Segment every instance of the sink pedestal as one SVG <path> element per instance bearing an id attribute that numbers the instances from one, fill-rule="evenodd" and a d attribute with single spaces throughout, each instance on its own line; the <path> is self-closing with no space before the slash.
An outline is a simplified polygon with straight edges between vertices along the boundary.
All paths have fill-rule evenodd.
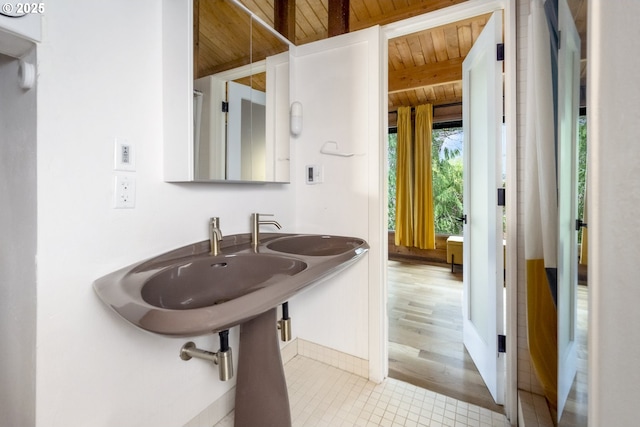
<path id="1" fill-rule="evenodd" d="M 276 331 L 277 315 L 277 309 L 274 308 L 242 324 L 240 328 L 239 361 L 238 359 L 235 410 L 235 427 L 292 427 L 288 394 L 280 350 L 279 338 Z"/>

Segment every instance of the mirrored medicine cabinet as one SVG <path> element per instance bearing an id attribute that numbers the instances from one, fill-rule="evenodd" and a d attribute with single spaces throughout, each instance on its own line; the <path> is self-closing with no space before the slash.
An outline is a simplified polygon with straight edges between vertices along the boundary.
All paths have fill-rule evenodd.
<path id="1" fill-rule="evenodd" d="M 163 4 L 166 13 L 163 19 L 164 52 L 163 65 L 165 72 L 164 82 L 165 150 L 165 180 L 170 182 L 287 183 L 290 179 L 289 142 L 289 57 L 290 43 L 236 0 L 188 0 L 177 5 L 165 0 Z M 189 98 L 186 114 L 172 103 L 172 97 L 182 102 L 186 99 L 181 91 L 186 88 Z M 192 81 L 179 88 L 175 85 L 177 73 Z M 186 66 L 179 64 L 178 59 L 187 61 Z M 188 52 L 179 51 L 181 43 Z M 193 26 L 184 28 L 189 20 Z M 182 140 L 188 136 L 188 145 Z"/>

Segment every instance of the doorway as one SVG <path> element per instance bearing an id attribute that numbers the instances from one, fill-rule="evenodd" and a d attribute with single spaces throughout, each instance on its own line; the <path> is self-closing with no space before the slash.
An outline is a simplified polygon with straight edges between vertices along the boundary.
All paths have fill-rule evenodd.
<path id="1" fill-rule="evenodd" d="M 461 237 L 463 232 L 463 224 L 459 219 L 463 214 L 463 180 L 464 140 L 462 121 L 434 123 L 432 131 L 432 179 L 434 199 L 434 226 L 436 233 L 436 250 L 421 250 L 417 248 L 394 245 L 394 232 L 389 232 L 389 260 L 387 266 L 387 309 L 389 321 L 389 376 L 456 399 L 498 412 L 503 412 L 503 408 L 495 403 L 478 370 L 463 343 L 463 268 L 461 255 L 451 259 L 445 249 L 449 235 Z M 398 155 L 398 140 L 397 129 L 391 128 L 389 135 L 389 207 L 388 230 L 395 230 L 396 224 L 394 213 L 396 192 L 395 186 Z M 455 106 L 444 107 L 451 111 Z M 444 263 L 454 261 L 455 265 Z"/>
<path id="2" fill-rule="evenodd" d="M 387 26 L 385 30 L 388 40 L 405 35 L 414 35 L 414 43 L 423 43 L 418 32 L 428 29 L 435 29 L 453 23 L 461 22 L 468 23 L 475 17 L 498 10 L 504 10 L 505 26 L 505 36 L 507 40 L 514 38 L 514 11 L 508 2 L 494 2 L 490 5 L 473 2 L 472 5 L 462 5 L 454 6 L 438 12 Z M 510 419 L 515 419 L 515 386 L 510 379 L 515 377 L 515 358 L 516 330 L 507 330 L 507 349 L 511 351 L 507 364 L 506 399 L 504 411 Z M 507 139 L 515 142 L 515 128 L 513 123 L 515 102 L 513 97 L 515 90 L 513 60 L 505 64 L 505 123 Z M 508 265 L 515 265 L 517 254 L 507 251 L 506 261 L 507 271 L 506 276 L 507 280 L 514 288 L 508 287 L 506 292 L 507 324 L 515 325 L 515 268 L 510 269 Z M 515 152 L 507 153 L 506 164 L 507 171 L 515 172 Z M 507 191 L 506 198 L 515 204 L 515 183 L 511 187 L 512 191 Z M 507 214 L 512 216 L 506 218 L 507 225 L 512 222 L 515 231 L 515 211 Z M 389 52 L 389 78 L 394 72 L 391 68 L 391 52 Z M 390 266 L 386 271 L 390 282 L 393 274 Z M 389 85 L 391 99 L 394 91 L 390 80 Z M 516 247 L 514 233 L 511 247 Z M 506 55 L 513 55 L 516 50 L 512 50 Z M 392 285 L 388 281 L 387 285 L 390 291 Z M 390 372 L 396 369 L 390 365 Z M 464 34 L 466 30 L 462 30 L 459 34 Z M 461 58 L 458 64 L 461 68 Z M 452 61 L 447 64 L 453 66 Z M 507 247 L 511 246 L 507 240 Z M 474 33 L 472 29 L 468 34 Z M 447 266 L 443 269 L 447 272 Z M 392 299 L 389 299 L 389 307 Z M 514 172 L 511 176 L 516 177 Z"/>

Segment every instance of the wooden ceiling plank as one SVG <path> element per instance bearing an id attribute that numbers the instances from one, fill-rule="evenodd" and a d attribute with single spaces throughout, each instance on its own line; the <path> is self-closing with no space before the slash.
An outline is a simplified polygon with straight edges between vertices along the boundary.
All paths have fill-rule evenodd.
<path id="1" fill-rule="evenodd" d="M 273 10 L 274 12 L 274 5 L 272 2 L 265 0 L 241 0 L 241 3 L 259 17 L 266 23 L 272 27 L 275 25 Z"/>
<path id="2" fill-rule="evenodd" d="M 373 19 L 378 19 L 382 14 L 383 16 L 383 11 L 379 3 L 379 0 L 370 0 L 366 2 L 365 3 L 365 7 L 366 6 L 369 13 L 369 16 Z"/>
<path id="3" fill-rule="evenodd" d="M 408 7 L 410 5 L 409 4 L 408 0 L 392 0 L 391 2 L 393 6 L 393 9 L 396 13 L 398 10 L 402 10 Z"/>
<path id="4" fill-rule="evenodd" d="M 447 54 L 446 45 L 446 40 L 443 28 L 436 28 L 431 31 L 432 38 L 437 60 L 440 61 L 445 61 L 449 59 Z"/>
<path id="5" fill-rule="evenodd" d="M 472 22 L 471 26 L 472 34 L 473 41 L 475 42 L 484 28 L 486 24 L 486 20 L 483 20 L 485 21 L 479 19 L 479 20 Z"/>
<path id="6" fill-rule="evenodd" d="M 251 43 L 248 31 L 238 31 L 233 34 L 228 34 L 227 28 L 249 28 L 250 20 L 248 15 L 225 1 L 218 0 L 216 1 L 205 1 L 200 4 L 200 21 L 199 25 L 200 35 L 200 43 L 204 40 L 208 41 L 208 45 L 215 49 L 215 55 L 221 59 L 218 62 L 231 62 L 236 61 L 240 57 L 247 56 L 250 50 Z M 222 35 L 226 35 L 225 39 L 221 39 Z M 216 47 L 221 45 L 225 48 Z"/>
<path id="7" fill-rule="evenodd" d="M 441 86 L 445 95 L 446 100 L 447 99 L 451 99 L 455 97 L 455 89 L 452 84 L 446 84 L 448 85 L 443 85 Z"/>
<path id="8" fill-rule="evenodd" d="M 426 101 L 423 96 L 422 98 L 420 95 L 417 91 L 413 90 L 415 91 L 408 91 L 407 94 L 407 99 L 409 103 L 410 106 L 416 106 L 424 103 Z"/>
<path id="9" fill-rule="evenodd" d="M 406 38 L 404 38 L 397 43 L 396 47 L 400 57 L 398 63 L 398 69 L 404 69 L 409 68 L 414 66 L 413 59 L 411 55 L 411 51 L 408 42 Z"/>
<path id="10" fill-rule="evenodd" d="M 430 35 L 425 33 L 421 33 L 419 37 L 420 39 L 422 49 L 424 58 L 426 63 L 433 63 L 437 62 L 437 58 L 435 53 L 435 49 L 433 45 L 433 40 Z"/>
<path id="11" fill-rule="evenodd" d="M 470 24 L 468 25 L 463 25 L 458 27 L 458 37 L 459 43 L 458 45 L 460 56 L 466 57 L 471 48 L 473 44 L 472 33 Z"/>
<path id="12" fill-rule="evenodd" d="M 419 36 L 412 36 L 407 38 L 409 43 L 410 55 L 412 59 L 415 66 L 422 66 L 426 64 L 426 62 L 423 51 L 421 42 Z"/>
<path id="13" fill-rule="evenodd" d="M 380 3 L 380 7 L 383 15 L 385 15 L 390 14 L 395 12 L 395 9 L 393 1 L 386 0 L 388 1 L 381 1 Z"/>
<path id="14" fill-rule="evenodd" d="M 463 92 L 462 86 L 462 82 L 456 82 L 454 83 L 453 84 L 454 90 L 454 94 L 456 98 L 460 99 L 460 101 L 462 100 Z"/>
<path id="15" fill-rule="evenodd" d="M 319 40 L 327 37 L 327 28 L 328 12 L 324 5 L 320 2 L 315 1 L 311 3 L 307 0 L 297 0 L 297 25 L 299 25 L 296 31 L 297 36 L 296 45 L 304 44 L 313 41 Z"/>
<path id="16" fill-rule="evenodd" d="M 370 20 L 371 18 L 367 9 L 364 0 L 351 0 L 350 5 L 350 23 L 357 22 L 364 20 Z"/>
<path id="17" fill-rule="evenodd" d="M 405 67 L 402 60 L 402 56 L 395 42 L 390 41 L 388 51 L 388 58 L 389 70 L 397 70 L 401 69 Z"/>
<path id="18" fill-rule="evenodd" d="M 456 27 L 447 27 L 444 31 L 446 46 L 447 55 L 449 59 L 458 58 L 460 57 L 460 51 L 458 47 L 458 33 Z"/>
<path id="19" fill-rule="evenodd" d="M 445 89 L 446 85 L 440 85 L 436 86 L 432 86 L 433 91 L 435 95 L 435 99 L 442 102 L 444 100 L 449 99 L 446 97 L 446 93 Z"/>

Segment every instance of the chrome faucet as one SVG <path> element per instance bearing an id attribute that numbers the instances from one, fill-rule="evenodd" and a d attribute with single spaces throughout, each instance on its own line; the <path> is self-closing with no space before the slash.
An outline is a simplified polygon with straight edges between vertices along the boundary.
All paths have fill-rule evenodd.
<path id="1" fill-rule="evenodd" d="M 260 220 L 260 216 L 273 216 L 273 214 L 267 214 L 251 213 L 252 231 L 252 247 L 256 250 L 259 244 L 259 231 L 260 225 L 274 225 L 277 229 L 281 229 L 281 225 L 277 221 L 273 220 Z"/>
<path id="2" fill-rule="evenodd" d="M 220 243 L 223 239 L 222 233 L 220 229 L 220 225 L 219 217 L 211 217 L 209 223 L 209 227 L 210 249 L 211 247 L 210 254 L 215 257 L 221 253 L 220 247 Z"/>

